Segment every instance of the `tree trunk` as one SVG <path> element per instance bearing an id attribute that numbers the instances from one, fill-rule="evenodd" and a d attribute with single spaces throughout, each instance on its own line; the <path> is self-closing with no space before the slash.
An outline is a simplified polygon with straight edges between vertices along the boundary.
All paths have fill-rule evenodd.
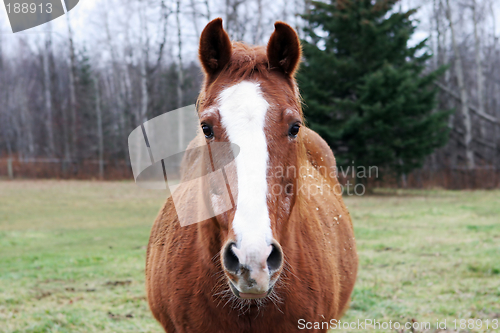
<path id="1" fill-rule="evenodd" d="M 182 57 L 182 37 L 181 33 L 180 12 L 180 0 L 177 0 L 176 20 L 178 33 L 178 73 L 177 96 L 177 108 L 183 107 L 183 93 L 184 77 Z M 178 112 L 178 140 L 179 140 L 178 144 L 179 150 L 184 150 L 184 121 L 182 112 Z"/>
<path id="2" fill-rule="evenodd" d="M 496 13 L 493 4 L 493 0 L 490 3 L 490 11 L 492 16 L 493 28 L 493 49 L 495 56 L 493 63 L 492 69 L 492 73 L 493 77 L 498 77 L 498 66 L 495 66 L 494 61 L 498 64 L 500 61 L 500 50 L 498 46 L 498 42 L 499 38 L 496 34 L 496 28 L 497 30 L 496 21 Z M 496 156 L 493 160 L 494 165 L 500 165 L 500 142 L 499 144 L 500 136 L 500 124 L 496 124 L 494 127 L 494 140 L 493 144 L 495 145 L 494 156 Z M 500 83 L 498 83 L 493 85 L 493 104 L 496 108 L 494 114 L 495 118 L 500 120 Z"/>
<path id="3" fill-rule="evenodd" d="M 97 76 L 94 79 L 95 93 L 95 97 L 97 122 L 98 140 L 98 150 L 99 172 L 99 179 L 104 179 L 104 171 L 103 150 L 104 150 L 103 143 L 103 134 L 102 117 L 100 96 L 99 85 L 99 80 Z"/>
<path id="4" fill-rule="evenodd" d="M 142 51 L 140 59 L 141 93 L 141 106 L 138 119 L 137 120 L 139 125 L 147 120 L 147 114 L 149 101 L 148 86 L 148 75 L 147 68 L 148 62 L 149 44 L 146 19 L 144 16 L 144 9 L 140 9 L 140 14 L 139 12 L 141 30 L 140 33 L 140 40 Z"/>
<path id="5" fill-rule="evenodd" d="M 26 155 L 33 158 L 34 152 L 34 144 L 33 127 L 33 123 L 32 118 L 29 112 L 28 98 L 26 94 L 22 94 L 24 95 L 20 96 L 22 105 L 20 114 L 21 116 L 21 120 L 23 124 L 23 135 L 25 132 L 27 142 Z"/>
<path id="6" fill-rule="evenodd" d="M 257 23 L 254 36 L 254 40 L 253 43 L 257 45 L 258 44 L 261 42 L 262 36 L 262 0 L 257 0 Z M 286 8 L 286 5 L 283 7 Z"/>
<path id="7" fill-rule="evenodd" d="M 138 118 L 139 123 L 144 123 L 147 119 L 147 114 L 149 101 L 148 86 L 147 73 L 146 68 L 146 64 L 144 59 L 141 59 L 140 71 L 141 77 L 141 106 L 139 120 Z"/>
<path id="8" fill-rule="evenodd" d="M 2 81 L 3 79 L 3 46 L 2 33 L 0 33 L 0 84 L 4 81 Z M 3 88 L 3 86 L 0 86 L 0 88 Z"/>
<path id="9" fill-rule="evenodd" d="M 192 9 L 192 17 L 194 29 L 197 38 L 201 37 L 200 36 L 200 34 L 197 20 L 197 16 L 196 1 L 194 0 L 190 0 Z"/>
<path id="10" fill-rule="evenodd" d="M 121 74 L 123 71 L 127 72 L 126 63 L 125 66 L 119 65 L 117 56 L 109 26 L 109 17 L 106 12 L 105 23 L 105 28 L 107 43 L 110 53 L 112 64 L 112 74 L 110 78 L 110 99 L 116 99 L 116 104 L 112 102 L 115 117 L 117 118 L 118 128 L 118 138 L 119 142 L 118 145 L 126 157 L 127 151 L 128 151 L 127 136 L 127 128 L 125 118 L 125 103 L 126 89 L 124 86 Z"/>
<path id="11" fill-rule="evenodd" d="M 474 153 L 471 146 L 472 140 L 472 129 L 471 116 L 469 112 L 468 101 L 468 94 L 465 85 L 463 72 L 461 55 L 458 48 L 451 11 L 449 0 L 446 0 L 447 7 L 446 12 L 449 23 L 451 33 L 453 50 L 455 57 L 455 67 L 461 99 L 461 112 L 463 119 L 465 131 L 464 136 L 464 141 L 466 161 L 466 166 L 468 170 L 474 169 L 475 165 L 474 157 Z"/>
<path id="12" fill-rule="evenodd" d="M 50 23 L 47 23 L 48 29 L 50 29 L 46 32 L 45 41 L 45 48 L 43 56 L 44 80 L 44 84 L 45 106 L 47 115 L 46 122 L 47 135 L 48 147 L 48 156 L 53 157 L 55 153 L 55 149 L 53 129 L 53 119 L 52 96 L 51 89 L 50 66 L 51 44 L 51 38 Z"/>
<path id="13" fill-rule="evenodd" d="M 209 21 L 211 17 L 211 15 L 210 9 L 209 2 L 208 0 L 205 0 L 205 4 L 207 15 L 208 16 L 206 16 Z"/>
<path id="14" fill-rule="evenodd" d="M 68 164 L 71 160 L 70 158 L 69 137 L 68 118 L 66 105 L 66 101 L 64 101 L 61 110 L 62 116 L 63 138 L 64 143 L 63 141 L 64 156 L 60 159 L 61 163 L 62 174 L 65 176 L 68 168 Z"/>
<path id="15" fill-rule="evenodd" d="M 78 138 L 77 121 L 77 117 L 76 86 L 76 61 L 74 45 L 73 38 L 73 34 L 70 22 L 70 15 L 69 11 L 66 15 L 68 33 L 69 55 L 69 79 L 70 101 L 69 106 L 71 118 L 71 146 L 72 156 L 73 160 L 78 160 L 78 151 L 77 142 Z M 67 158 L 70 159 L 69 152 Z M 63 126 L 67 126 L 66 122 Z"/>
<path id="16" fill-rule="evenodd" d="M 473 23 L 474 29 L 475 51 L 476 77 L 477 81 L 478 107 L 480 113 L 485 113 L 484 90 L 483 65 L 482 64 L 481 57 L 480 42 L 478 33 L 477 10 L 477 4 L 476 0 L 473 0 Z M 486 125 L 484 121 L 480 120 L 480 125 L 481 135 L 484 139 L 486 136 Z"/>

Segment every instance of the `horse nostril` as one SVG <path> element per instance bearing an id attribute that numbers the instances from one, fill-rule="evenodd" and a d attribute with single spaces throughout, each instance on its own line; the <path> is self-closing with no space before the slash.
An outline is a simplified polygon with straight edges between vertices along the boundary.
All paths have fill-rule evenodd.
<path id="1" fill-rule="evenodd" d="M 270 271 L 275 271 L 279 269 L 281 267 L 283 258 L 282 252 L 280 248 L 274 244 L 271 244 L 272 248 L 271 252 L 268 257 L 267 260 L 267 264 Z"/>
<path id="2" fill-rule="evenodd" d="M 238 257 L 235 254 L 232 249 L 232 247 L 236 244 L 232 243 L 230 243 L 225 247 L 223 257 L 223 264 L 226 269 L 231 272 L 235 273 L 239 270 L 240 264 Z"/>

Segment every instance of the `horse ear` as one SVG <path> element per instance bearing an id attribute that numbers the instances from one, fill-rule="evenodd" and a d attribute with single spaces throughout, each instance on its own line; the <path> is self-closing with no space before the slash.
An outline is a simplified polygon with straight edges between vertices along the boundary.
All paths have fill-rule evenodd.
<path id="1" fill-rule="evenodd" d="M 219 71 L 229 62 L 232 52 L 232 46 L 228 35 L 223 28 L 222 22 L 222 18 L 217 18 L 208 23 L 201 34 L 199 48 L 199 59 L 207 75 L 214 75 Z"/>
<path id="2" fill-rule="evenodd" d="M 301 47 L 299 38 L 295 30 L 286 23 L 279 21 L 275 23 L 275 30 L 271 36 L 267 46 L 267 56 L 271 67 L 279 68 L 289 75 L 292 76 L 296 70 L 300 61 L 301 55 Z"/>

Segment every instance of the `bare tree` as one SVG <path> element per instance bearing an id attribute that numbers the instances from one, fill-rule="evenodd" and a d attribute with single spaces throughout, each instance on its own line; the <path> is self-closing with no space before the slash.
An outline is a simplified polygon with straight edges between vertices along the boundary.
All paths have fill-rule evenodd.
<path id="1" fill-rule="evenodd" d="M 493 4 L 495 3 L 491 0 L 489 4 L 490 13 L 492 18 L 493 35 L 492 33 L 492 49 L 493 61 L 491 61 L 491 75 L 494 77 L 498 77 L 499 75 L 498 65 L 500 64 L 500 58 L 499 37 L 496 32 L 497 29 L 496 20 L 497 19 L 495 10 Z M 500 82 L 493 82 L 492 89 L 492 99 L 491 103 L 496 112 L 492 112 L 497 119 L 500 119 Z M 500 124 L 496 124 L 494 132 L 494 139 L 496 158 L 493 159 L 493 163 L 496 165 L 500 165 L 500 155 L 498 152 L 500 145 Z"/>
<path id="2" fill-rule="evenodd" d="M 22 131 L 24 137 L 26 141 L 26 148 L 25 155 L 28 155 L 29 157 L 33 157 L 35 151 L 32 116 L 29 111 L 28 100 L 28 96 L 20 92 L 18 95 L 20 99 L 21 106 L 21 110 L 20 115 L 23 126 Z M 28 82 L 28 86 L 32 84 L 32 82 Z"/>
<path id="3" fill-rule="evenodd" d="M 206 18 L 208 19 L 212 18 L 211 17 L 210 7 L 209 0 L 205 0 L 206 14 Z"/>
<path id="4" fill-rule="evenodd" d="M 126 94 L 127 94 L 125 85 L 123 82 L 123 72 L 127 70 L 126 66 L 119 61 L 113 38 L 109 24 L 109 6 L 103 13 L 104 29 L 106 36 L 106 44 L 109 50 L 111 58 L 111 74 L 108 78 L 109 82 L 109 97 L 113 102 L 111 106 L 117 122 L 118 128 L 117 136 L 122 144 L 120 145 L 125 152 L 127 148 L 127 129 L 125 117 L 126 112 L 125 107 L 126 106 L 125 99 Z M 109 5 L 107 1 L 105 5 Z"/>
<path id="5" fill-rule="evenodd" d="M 182 58 L 182 37 L 181 32 L 180 9 L 180 0 L 177 0 L 176 14 L 176 18 L 178 37 L 178 67 L 177 97 L 177 107 L 179 108 L 183 107 L 183 96 L 184 74 Z M 182 150 L 184 147 L 184 121 L 182 112 L 178 112 L 179 136 L 179 150 Z"/>
<path id="6" fill-rule="evenodd" d="M 73 33 L 70 21 L 70 11 L 66 15 L 66 20 L 68 32 L 69 61 L 69 92 L 70 90 L 69 99 L 69 108 L 71 116 L 71 129 L 72 155 L 73 159 L 77 159 L 78 154 L 77 147 L 78 134 L 77 127 L 77 112 L 76 89 L 76 60 L 74 44 L 73 37 Z M 70 158 L 68 151 L 66 158 Z M 70 139 L 67 136 L 66 139 Z"/>
<path id="7" fill-rule="evenodd" d="M 463 122 L 465 130 L 464 136 L 464 140 L 466 163 L 467 169 L 473 169 L 475 165 L 474 157 L 474 153 L 471 146 L 472 140 L 472 123 L 471 116 L 469 112 L 468 101 L 468 93 L 465 84 L 462 63 L 462 58 L 457 45 L 456 34 L 450 7 L 449 0 L 446 0 L 447 8 L 446 13 L 449 23 L 450 30 L 451 32 L 453 49 L 455 57 L 455 67 L 460 94 L 461 102 L 461 113 L 463 118 Z"/>
<path id="8" fill-rule="evenodd" d="M 98 148 L 99 177 L 100 179 L 104 179 L 104 146 L 102 118 L 101 104 L 100 91 L 99 83 L 99 79 L 96 75 L 94 78 L 95 100 L 95 104 L 97 123 Z"/>
<path id="9" fill-rule="evenodd" d="M 478 33 L 478 24 L 477 1 L 473 0 L 472 6 L 473 16 L 474 35 L 475 47 L 475 56 L 477 88 L 478 103 L 479 109 L 479 113 L 485 114 L 484 90 L 483 67 L 481 58 L 481 54 L 480 41 Z M 484 138 L 486 134 L 486 130 L 484 125 L 484 121 L 481 121 L 481 125 L 480 127 L 482 136 Z"/>
<path id="10" fill-rule="evenodd" d="M 198 39 L 200 35 L 200 33 L 198 25 L 198 12 L 196 4 L 196 0 L 190 0 L 191 10 L 192 17 L 194 29 L 196 35 Z"/>
<path id="11" fill-rule="evenodd" d="M 45 104 L 47 116 L 46 121 L 46 125 L 48 141 L 48 150 L 49 156 L 53 157 L 55 153 L 54 135 L 53 126 L 53 113 L 52 102 L 51 81 L 50 72 L 51 74 L 50 65 L 51 47 L 52 45 L 50 23 L 47 23 L 47 30 L 45 33 L 45 47 L 43 55 L 44 81 L 45 100 Z"/>
<path id="12" fill-rule="evenodd" d="M 255 29 L 253 41 L 254 44 L 257 44 L 261 42 L 262 38 L 262 22 L 263 18 L 262 5 L 262 0 L 257 0 L 257 23 Z"/>
<path id="13" fill-rule="evenodd" d="M 139 6 L 140 35 L 141 55 L 139 62 L 140 62 L 141 92 L 141 105 L 139 113 L 136 120 L 139 124 L 145 122 L 147 119 L 147 115 L 149 99 L 148 88 L 148 77 L 147 68 L 149 60 L 149 46 L 148 27 L 144 11 L 144 6 Z"/>

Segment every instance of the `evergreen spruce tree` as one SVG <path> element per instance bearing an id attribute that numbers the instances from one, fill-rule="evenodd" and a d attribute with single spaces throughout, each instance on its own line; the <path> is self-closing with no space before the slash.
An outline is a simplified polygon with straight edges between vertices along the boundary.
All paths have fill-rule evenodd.
<path id="1" fill-rule="evenodd" d="M 432 56 L 427 50 L 426 39 L 413 47 L 409 47 L 409 40 L 417 27 L 411 16 L 416 11 L 398 12 L 392 9 L 397 0 L 330 0 L 329 3 L 312 1 L 310 14 L 304 16 L 308 24 L 305 30 L 307 37 L 303 42 L 303 53 L 305 60 L 297 77 L 305 105 L 306 119 L 312 129 L 316 131 L 327 141 L 334 151 L 339 165 L 376 166 L 383 172 L 389 171 L 401 175 L 421 166 L 425 158 L 435 149 L 445 144 L 448 138 L 447 119 L 451 112 L 436 110 L 436 90 L 432 82 L 445 71 L 445 67 L 430 73 L 424 73 L 425 63 Z"/>

